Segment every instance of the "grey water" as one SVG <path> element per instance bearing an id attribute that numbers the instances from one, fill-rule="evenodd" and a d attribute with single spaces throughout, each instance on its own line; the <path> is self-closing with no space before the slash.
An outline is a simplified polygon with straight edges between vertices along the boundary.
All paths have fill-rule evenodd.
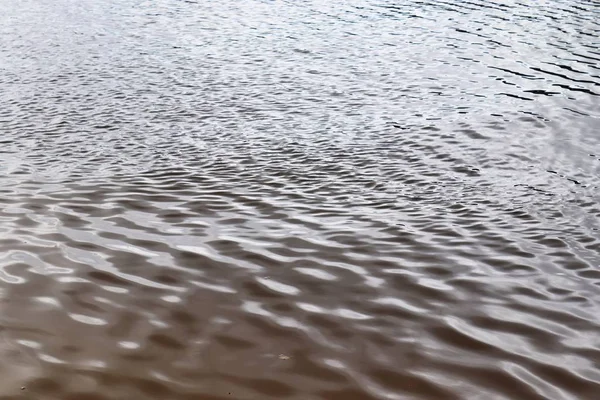
<path id="1" fill-rule="evenodd" d="M 541 399 L 566 400 L 597 399 L 600 386 L 600 1 L 430 1 L 348 0 L 342 1 L 0 0 L 0 399 L 160 399 L 259 400 Z"/>

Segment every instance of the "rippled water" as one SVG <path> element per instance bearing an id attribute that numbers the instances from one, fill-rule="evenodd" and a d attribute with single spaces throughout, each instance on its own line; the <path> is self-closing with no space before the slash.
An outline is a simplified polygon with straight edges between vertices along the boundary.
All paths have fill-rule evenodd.
<path id="1" fill-rule="evenodd" d="M 0 399 L 293 399 L 297 400 L 436 399 L 597 399 L 600 392 L 600 7 L 599 1 L 398 1 L 376 0 L 318 1 L 145 1 L 1 0 L 0 23 Z"/>

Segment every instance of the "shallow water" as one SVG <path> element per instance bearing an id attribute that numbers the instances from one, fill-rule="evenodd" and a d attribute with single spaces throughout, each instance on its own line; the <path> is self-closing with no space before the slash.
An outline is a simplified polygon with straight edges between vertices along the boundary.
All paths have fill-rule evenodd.
<path id="1" fill-rule="evenodd" d="M 296 400 L 443 399 L 596 399 L 600 390 L 600 5 L 599 1 L 502 2 L 349 0 L 344 2 L 310 1 L 136 1 L 2 0 L 0 18 L 0 399 L 292 399 Z"/>

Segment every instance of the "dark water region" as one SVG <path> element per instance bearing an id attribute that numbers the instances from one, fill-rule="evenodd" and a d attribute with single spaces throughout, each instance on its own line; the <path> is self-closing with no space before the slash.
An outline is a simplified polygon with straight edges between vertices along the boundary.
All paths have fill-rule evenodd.
<path id="1" fill-rule="evenodd" d="M 196 399 L 385 400 L 424 399 L 598 399 L 600 386 L 600 1 L 352 1 L 2 0 L 0 22 L 0 399 Z"/>

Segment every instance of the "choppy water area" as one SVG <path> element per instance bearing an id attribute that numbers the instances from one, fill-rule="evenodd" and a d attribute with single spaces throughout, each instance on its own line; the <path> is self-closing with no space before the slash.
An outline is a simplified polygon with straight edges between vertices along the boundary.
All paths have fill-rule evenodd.
<path id="1" fill-rule="evenodd" d="M 0 399 L 236 399 L 345 400 L 392 399 L 596 399 L 600 390 L 600 3 L 596 1 L 388 1 L 384 0 L 312 1 L 136 1 L 2 0 L 0 30 Z"/>

